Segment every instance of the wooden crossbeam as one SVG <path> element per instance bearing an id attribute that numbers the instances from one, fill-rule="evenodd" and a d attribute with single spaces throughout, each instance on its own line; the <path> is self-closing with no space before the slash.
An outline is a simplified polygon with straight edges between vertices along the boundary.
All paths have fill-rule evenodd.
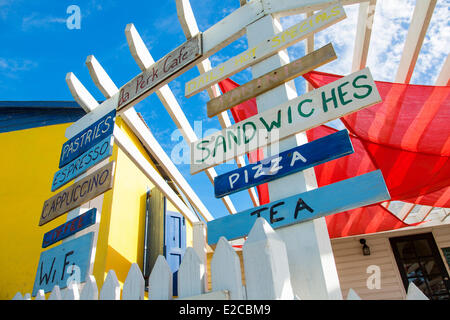
<path id="1" fill-rule="evenodd" d="M 99 104 L 95 99 L 73 73 L 69 72 L 66 76 L 66 82 L 72 95 L 79 105 L 88 113 L 95 109 Z"/>
<path id="2" fill-rule="evenodd" d="M 366 66 L 366 64 L 371 34 L 375 12 L 376 0 L 371 0 L 368 2 L 364 2 L 360 3 L 359 8 L 358 18 L 357 25 L 357 29 L 355 39 L 352 64 L 352 72 L 362 69 Z"/>
<path id="3" fill-rule="evenodd" d="M 416 4 L 408 31 L 401 58 L 394 82 L 399 83 L 409 83 L 413 73 L 415 65 L 427 31 L 437 0 L 422 0 L 416 2 Z"/>
<path id="4" fill-rule="evenodd" d="M 446 86 L 450 85 L 450 54 L 448 54 L 445 61 L 437 78 L 435 82 L 435 85 L 438 86 Z"/>

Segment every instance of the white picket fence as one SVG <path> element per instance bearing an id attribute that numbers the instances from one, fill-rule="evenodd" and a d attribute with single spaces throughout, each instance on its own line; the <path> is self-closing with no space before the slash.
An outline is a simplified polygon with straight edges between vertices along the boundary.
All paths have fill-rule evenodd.
<path id="1" fill-rule="evenodd" d="M 251 230 L 243 246 L 243 260 L 246 285 L 242 283 L 240 259 L 234 249 L 224 237 L 220 238 L 211 261 L 211 276 L 212 288 L 211 292 L 206 292 L 206 267 L 193 248 L 188 247 L 178 271 L 178 299 L 207 300 L 249 300 L 260 299 L 264 300 L 281 299 L 300 299 L 294 295 L 291 285 L 287 254 L 284 243 L 264 218 L 258 218 Z M 73 282 L 65 289 L 61 291 L 59 287 L 55 286 L 50 295 L 48 300 L 121 300 L 121 287 L 114 270 L 109 270 L 103 285 L 99 293 L 95 278 L 91 275 L 83 285 L 80 292 L 80 284 Z M 172 273 L 168 264 L 163 256 L 159 256 L 149 277 L 148 298 L 158 300 L 168 300 L 173 299 L 172 288 Z M 145 281 L 138 265 L 134 262 L 130 268 L 122 289 L 122 300 L 144 300 Z M 416 300 L 424 300 L 428 298 L 412 283 L 408 289 L 407 299 Z M 19 291 L 12 300 L 31 300 L 31 296 L 28 292 L 24 297 Z M 361 300 L 355 291 L 350 289 L 347 300 Z M 39 290 L 34 300 L 45 300 L 44 290 Z"/>

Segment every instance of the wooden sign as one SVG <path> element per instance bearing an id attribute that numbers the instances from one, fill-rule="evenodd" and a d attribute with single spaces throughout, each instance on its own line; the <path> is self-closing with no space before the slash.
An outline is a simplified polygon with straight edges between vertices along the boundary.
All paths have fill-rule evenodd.
<path id="1" fill-rule="evenodd" d="M 119 98 L 117 106 L 117 111 L 121 110 L 130 103 L 143 95 L 153 89 L 155 90 L 168 82 L 177 76 L 181 71 L 185 72 L 188 68 L 193 66 L 195 61 L 199 59 L 202 55 L 202 34 L 199 33 L 171 52 L 153 64 L 151 67 L 144 71 L 120 89 Z"/>
<path id="2" fill-rule="evenodd" d="M 75 208 L 112 188 L 113 182 L 114 162 L 111 162 L 60 192 L 46 201 L 44 203 L 43 209 L 40 217 L 39 226 L 41 226 L 74 208 Z"/>
<path id="3" fill-rule="evenodd" d="M 96 215 L 97 209 L 93 208 L 86 212 L 74 218 L 52 230 L 44 234 L 42 248 L 45 248 L 74 234 L 94 224 L 96 220 Z"/>
<path id="4" fill-rule="evenodd" d="M 215 197 L 218 198 L 289 175 L 350 154 L 354 152 L 347 130 L 345 129 L 283 152 L 279 154 L 237 169 L 215 177 L 214 181 Z"/>
<path id="5" fill-rule="evenodd" d="M 90 148 L 105 138 L 109 136 L 113 133 L 116 110 L 113 110 L 97 121 L 91 125 L 80 132 L 75 136 L 63 144 L 60 159 L 59 168 L 61 168 L 85 152 Z"/>
<path id="6" fill-rule="evenodd" d="M 89 269 L 94 233 L 92 232 L 45 251 L 41 253 L 39 261 L 33 289 L 32 296 L 36 296 L 38 290 L 43 289 L 45 293 L 50 292 L 56 284 L 62 289 L 67 287 L 67 283 L 70 277 L 78 273 L 75 277 L 78 278 L 80 282 L 85 282 Z"/>
<path id="7" fill-rule="evenodd" d="M 337 58 L 331 42 L 325 46 L 308 54 L 305 56 L 272 71 L 243 85 L 225 93 L 207 102 L 207 113 L 208 117 L 212 117 L 237 105 L 266 92 L 280 85 L 319 67 Z"/>
<path id="8" fill-rule="evenodd" d="M 185 96 L 190 97 L 195 94 L 242 70 L 251 66 L 300 41 L 310 35 L 318 32 L 346 18 L 345 12 L 343 8 L 340 4 L 334 4 L 297 24 L 263 41 L 257 45 L 232 58 L 209 71 L 187 82 L 185 86 Z"/>
<path id="9" fill-rule="evenodd" d="M 207 222 L 208 238 L 208 244 L 215 244 L 222 235 L 228 240 L 236 239 L 246 236 L 258 217 L 262 217 L 266 219 L 274 229 L 302 222 L 337 213 L 384 201 L 391 199 L 384 181 L 383 176 L 380 170 L 376 170 L 356 177 L 345 180 L 283 199 L 279 200 L 235 214 L 226 216 Z"/>
<path id="10" fill-rule="evenodd" d="M 236 157 L 292 135 L 312 128 L 324 123 L 338 118 L 382 101 L 368 67 L 324 86 L 263 112 L 199 140 L 191 143 L 191 174 L 197 173 L 205 169 L 230 160 Z"/>
<path id="11" fill-rule="evenodd" d="M 55 173 L 52 184 L 51 191 L 54 191 L 58 189 L 62 186 L 69 182 L 83 173 L 93 166 L 112 155 L 114 138 L 112 135 L 110 135 L 100 142 L 69 163 L 61 169 Z"/>

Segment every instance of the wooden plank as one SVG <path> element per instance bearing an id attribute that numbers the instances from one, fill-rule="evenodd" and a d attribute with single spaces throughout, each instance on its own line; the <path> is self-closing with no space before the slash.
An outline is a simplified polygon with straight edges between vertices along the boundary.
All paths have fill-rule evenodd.
<path id="1" fill-rule="evenodd" d="M 173 276 L 170 268 L 164 256 L 159 255 L 149 277 L 149 299 L 154 300 L 171 300 L 173 292 Z"/>
<path id="2" fill-rule="evenodd" d="M 207 114 L 210 118 L 239 104 L 264 93 L 280 85 L 296 78 L 325 64 L 336 59 L 337 57 L 331 42 L 323 47 L 300 58 L 288 64 L 274 70 L 243 85 L 221 95 L 207 102 Z"/>
<path id="3" fill-rule="evenodd" d="M 147 96 L 152 92 L 166 84 L 181 73 L 186 71 L 193 66 L 195 61 L 202 57 L 202 34 L 200 33 L 188 40 L 183 44 L 162 58 L 122 87 L 119 92 L 119 100 L 117 106 L 117 111 L 125 111 L 129 106 L 133 106 L 129 104 L 143 95 Z"/>
<path id="4" fill-rule="evenodd" d="M 229 240 L 245 237 L 258 217 L 262 217 L 266 219 L 274 229 L 283 227 L 314 219 L 332 214 L 357 208 L 390 199 L 389 193 L 380 170 L 376 170 L 368 173 L 296 195 L 275 201 L 265 205 L 249 209 L 236 214 L 219 218 L 212 221 L 208 222 L 208 245 L 215 244 L 222 235 Z"/>
<path id="5" fill-rule="evenodd" d="M 204 293 L 204 287 L 202 283 L 202 279 L 205 273 L 205 265 L 203 264 L 193 248 L 188 246 L 183 257 L 182 261 L 178 270 L 178 294 L 179 298 L 183 298 L 200 295 Z"/>
<path id="6" fill-rule="evenodd" d="M 72 95 L 76 101 L 82 108 L 86 113 L 88 113 L 96 109 L 98 105 L 98 103 L 95 99 L 78 79 L 72 72 L 66 73 L 66 82 Z"/>
<path id="7" fill-rule="evenodd" d="M 133 263 L 130 268 L 127 276 L 123 286 L 122 295 L 122 300 L 144 300 L 145 288 L 145 281 L 143 277 L 142 273 L 137 263 Z"/>
<path id="8" fill-rule="evenodd" d="M 290 149 L 279 154 L 234 170 L 218 176 L 214 180 L 214 185 L 215 197 L 218 198 L 264 183 L 295 173 L 350 154 L 354 152 L 347 130 L 345 129 L 305 144 L 291 149 Z"/>
<path id="9" fill-rule="evenodd" d="M 359 4 L 358 18 L 356 30 L 355 40 L 353 53 L 352 66 L 352 72 L 357 71 L 365 67 L 367 59 L 374 17 L 375 16 L 376 0 L 371 0 L 367 2 L 363 2 Z"/>
<path id="10" fill-rule="evenodd" d="M 79 176 L 85 172 L 90 168 L 99 163 L 103 160 L 111 156 L 113 151 L 114 139 L 111 133 L 111 135 L 107 137 L 67 164 L 62 168 L 54 174 L 51 190 L 52 192 L 58 189 Z"/>
<path id="11" fill-rule="evenodd" d="M 80 294 L 80 300 L 98 300 L 98 289 L 96 281 L 94 276 L 93 275 L 89 275 L 86 280 L 86 282 Z"/>
<path id="12" fill-rule="evenodd" d="M 88 274 L 88 270 L 90 266 L 90 260 L 94 234 L 95 233 L 91 232 L 87 234 L 45 251 L 41 253 L 38 265 L 37 271 L 33 288 L 32 295 L 35 296 L 38 290 L 42 289 L 46 292 L 50 292 L 56 284 L 61 288 L 67 287 L 67 283 L 71 275 L 67 270 L 69 266 L 76 265 L 80 273 L 80 282 L 84 282 Z"/>
<path id="13" fill-rule="evenodd" d="M 209 71 L 187 82 L 185 86 L 185 96 L 190 97 L 195 94 L 220 81 L 275 54 L 279 51 L 304 39 L 309 35 L 320 31 L 346 18 L 345 11 L 341 5 L 335 4 L 325 9 L 282 32 L 268 38 L 257 45 L 232 58 Z"/>
<path id="14" fill-rule="evenodd" d="M 112 188 L 113 182 L 114 162 L 111 162 L 95 171 L 91 174 L 80 180 L 75 183 L 44 202 L 43 209 L 40 217 L 39 226 L 43 225 L 74 208 L 75 208 L 103 193 Z"/>
<path id="15" fill-rule="evenodd" d="M 43 239 L 42 248 L 45 248 L 74 234 L 94 224 L 96 220 L 96 208 L 92 208 L 83 214 L 74 218 L 59 226 L 45 233 Z"/>
<path id="16" fill-rule="evenodd" d="M 114 270 L 109 270 L 107 274 L 106 278 L 100 291 L 99 298 L 99 300 L 120 300 L 121 287 Z"/>
<path id="17" fill-rule="evenodd" d="M 61 168 L 81 155 L 93 146 L 113 133 L 116 111 L 113 110 L 94 123 L 90 125 L 73 137 L 64 143 L 62 147 L 59 165 L 59 168 Z"/>
<path id="18" fill-rule="evenodd" d="M 205 169 L 232 159 L 238 156 L 283 139 L 292 135 L 312 128 L 321 124 L 338 118 L 379 102 L 381 99 L 368 67 L 324 86 L 263 112 L 197 141 L 191 144 L 191 174 L 197 173 Z"/>

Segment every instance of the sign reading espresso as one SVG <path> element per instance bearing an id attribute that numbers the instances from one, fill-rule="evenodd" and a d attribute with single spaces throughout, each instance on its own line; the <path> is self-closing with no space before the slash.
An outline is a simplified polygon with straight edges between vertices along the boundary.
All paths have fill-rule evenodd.
<path id="1" fill-rule="evenodd" d="M 44 203 L 43 209 L 40 217 L 39 226 L 41 226 L 56 218 L 72 209 L 73 209 L 94 198 L 99 195 L 112 188 L 113 180 L 114 162 L 111 162 L 60 192 L 46 201 Z"/>
<path id="2" fill-rule="evenodd" d="M 181 70 L 186 71 L 189 66 L 194 66 L 193 62 L 200 58 L 202 54 L 202 34 L 200 33 L 189 40 L 156 62 L 151 66 L 125 85 L 120 90 L 117 108 L 118 111 L 122 109 L 131 102 L 142 96 L 142 98 L 148 95 L 151 89 L 157 90 L 158 85 L 162 86 L 178 75 Z"/>

